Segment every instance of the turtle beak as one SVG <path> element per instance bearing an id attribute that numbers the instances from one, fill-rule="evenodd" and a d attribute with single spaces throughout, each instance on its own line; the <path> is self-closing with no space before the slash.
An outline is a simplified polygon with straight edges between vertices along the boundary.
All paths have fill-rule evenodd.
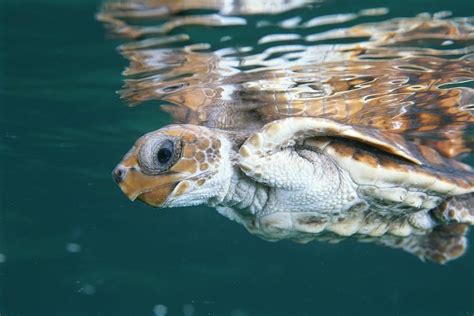
<path id="1" fill-rule="evenodd" d="M 126 196 L 132 201 L 138 199 L 152 206 L 159 207 L 164 206 L 166 202 L 181 179 L 182 175 L 175 173 L 152 176 L 143 174 L 138 166 L 128 166 L 121 162 L 112 172 L 112 177 Z"/>
<path id="2" fill-rule="evenodd" d="M 118 165 L 112 172 L 112 176 L 115 182 L 120 185 L 120 184 L 124 179 L 125 178 L 128 171 L 128 168 L 126 168 L 120 165 Z"/>
<path id="3" fill-rule="evenodd" d="M 129 168 L 119 164 L 112 172 L 112 176 L 114 180 L 119 186 L 125 195 L 132 201 L 134 201 L 138 196 L 141 192 L 139 192 L 135 189 L 130 184 L 126 179 L 130 172 Z"/>

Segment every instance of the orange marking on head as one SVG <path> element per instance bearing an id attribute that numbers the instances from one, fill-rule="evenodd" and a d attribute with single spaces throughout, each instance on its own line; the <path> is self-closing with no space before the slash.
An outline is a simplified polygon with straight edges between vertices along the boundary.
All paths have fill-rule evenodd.
<path id="1" fill-rule="evenodd" d="M 210 143 L 209 144 L 209 140 L 205 138 L 201 139 L 200 139 L 197 145 L 197 148 L 201 150 L 204 150 L 208 148 Z"/>
<path id="2" fill-rule="evenodd" d="M 171 174 L 165 174 L 158 176 L 149 176 L 142 173 L 135 169 L 129 169 L 126 175 L 123 180 L 119 185 L 124 193 L 131 199 L 134 200 L 144 192 L 154 191 L 158 188 L 165 186 L 172 185 L 182 179 L 179 175 Z"/>
<path id="3" fill-rule="evenodd" d="M 220 149 L 221 145 L 221 141 L 218 139 L 214 139 L 212 142 L 212 148 L 216 151 Z"/>
<path id="4" fill-rule="evenodd" d="M 162 185 L 152 190 L 147 192 L 142 193 L 138 198 L 144 202 L 150 205 L 159 207 L 163 205 L 173 191 L 176 186 L 176 183 L 168 183 L 170 184 Z"/>
<path id="5" fill-rule="evenodd" d="M 196 153 L 195 157 L 198 162 L 204 162 L 206 158 L 206 156 L 204 152 L 200 151 Z"/>
<path id="6" fill-rule="evenodd" d="M 136 153 L 134 153 L 127 156 L 122 160 L 121 164 L 125 167 L 130 168 L 136 166 L 138 163 L 137 157 Z"/>
<path id="7" fill-rule="evenodd" d="M 182 137 L 183 135 L 183 131 L 179 129 L 163 128 L 160 132 L 164 134 L 165 135 L 177 137 Z"/>
<path id="8" fill-rule="evenodd" d="M 176 172 L 195 173 L 197 169 L 197 164 L 195 160 L 191 159 L 181 159 L 169 170 Z"/>
<path id="9" fill-rule="evenodd" d="M 188 143 L 193 143 L 197 141 L 197 137 L 193 134 L 191 133 L 187 133 L 182 136 L 182 140 Z"/>
<path id="10" fill-rule="evenodd" d="M 189 145 L 185 145 L 183 149 L 182 150 L 182 157 L 185 158 L 193 158 L 195 154 L 195 149 L 194 147 Z"/>

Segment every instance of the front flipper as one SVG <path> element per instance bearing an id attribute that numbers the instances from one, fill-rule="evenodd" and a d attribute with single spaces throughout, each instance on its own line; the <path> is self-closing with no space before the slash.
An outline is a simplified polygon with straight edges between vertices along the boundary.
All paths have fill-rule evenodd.
<path id="1" fill-rule="evenodd" d="M 285 148 L 292 147 L 298 142 L 308 138 L 317 137 L 338 137 L 362 142 L 373 147 L 383 151 L 402 158 L 415 164 L 421 164 L 422 162 L 410 152 L 410 144 L 405 142 L 400 135 L 383 133 L 374 129 L 362 127 L 358 127 L 341 124 L 337 122 L 321 118 L 303 117 L 293 117 L 274 121 L 265 125 L 262 129 L 254 134 L 241 146 L 240 153 L 240 164 L 244 171 L 249 169 L 254 170 L 258 169 L 263 163 L 268 156 Z"/>
<path id="2" fill-rule="evenodd" d="M 347 173 L 340 169 L 331 157 L 321 152 L 316 147 L 309 150 L 302 144 L 309 138 L 321 137 L 326 140 L 327 136 L 359 141 L 416 164 L 421 162 L 410 153 L 408 144 L 397 135 L 386 135 L 374 129 L 350 126 L 326 119 L 306 117 L 292 117 L 268 123 L 260 130 L 247 139 L 240 149 L 239 166 L 246 175 L 258 182 L 274 188 L 290 191 L 298 191 L 302 194 L 297 199 L 315 198 L 308 203 L 315 202 L 329 212 L 333 206 L 335 212 L 344 210 L 358 197 L 351 186 L 352 181 Z M 322 202 L 329 199 L 329 203 Z M 336 201 L 339 197 L 342 201 Z"/>
<path id="3" fill-rule="evenodd" d="M 301 175 L 313 175 L 314 167 L 311 163 L 307 163 L 308 157 L 304 156 L 311 151 L 316 149 L 312 147 L 310 151 L 294 150 L 295 145 L 302 145 L 305 140 L 309 139 L 333 137 L 357 141 L 408 161 L 416 165 L 423 163 L 409 151 L 411 145 L 403 140 L 400 135 L 386 134 L 370 128 L 350 126 L 326 119 L 307 117 L 292 117 L 267 123 L 263 128 L 247 139 L 240 149 L 239 164 L 243 172 L 256 181 L 280 188 L 293 188 L 297 186 L 308 185 L 307 181 L 303 183 Z M 296 146 L 301 149 L 305 146 Z"/>

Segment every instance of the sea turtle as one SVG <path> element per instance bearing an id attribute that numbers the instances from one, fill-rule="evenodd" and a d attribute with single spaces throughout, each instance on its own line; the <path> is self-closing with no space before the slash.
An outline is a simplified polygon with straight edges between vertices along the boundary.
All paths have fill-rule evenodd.
<path id="1" fill-rule="evenodd" d="M 304 243 L 315 239 L 335 241 L 350 237 L 403 249 L 425 259 L 443 263 L 462 255 L 466 248 L 467 226 L 474 224 L 474 171 L 456 158 L 473 149 L 467 137 L 474 125 L 474 94 L 472 88 L 456 84 L 474 80 L 474 55 L 464 46 L 472 40 L 472 28 L 467 19 L 445 19 L 423 15 L 339 28 L 305 37 L 307 45 L 286 45 L 289 38 L 276 33 L 260 39 L 253 50 L 228 36 L 212 44 L 187 43 L 175 48 L 189 37 L 166 34 L 171 28 L 188 24 L 225 25 L 227 20 L 213 16 L 172 16 L 180 8 L 164 10 L 163 2 L 130 0 L 106 6 L 98 16 L 116 35 L 144 39 L 120 46 L 121 53 L 132 62 L 124 73 L 128 78 L 121 94 L 131 105 L 156 99 L 174 104 L 163 106 L 173 117 L 175 123 L 142 136 L 113 171 L 113 177 L 130 200 L 138 199 L 154 207 L 175 207 L 205 204 L 215 207 L 219 213 L 243 225 L 249 232 L 271 241 L 286 239 Z M 169 16 L 169 21 L 159 28 L 130 22 L 154 16 Z M 301 24 L 299 18 L 281 21 L 278 26 L 300 29 L 318 20 Z M 322 16 L 324 24 L 339 23 L 340 15 Z M 341 44 L 329 45 L 326 40 L 351 39 Z M 365 38 L 362 42 L 352 43 L 352 38 Z M 278 43 L 267 48 L 269 38 Z"/>
<path id="2" fill-rule="evenodd" d="M 142 136 L 113 171 L 113 177 L 125 194 L 132 200 L 138 199 L 154 207 L 175 207 L 205 204 L 215 207 L 219 213 L 244 225 L 250 232 L 268 240 L 290 239 L 299 242 L 307 242 L 316 239 L 336 240 L 350 236 L 402 248 L 423 258 L 443 263 L 464 253 L 466 246 L 465 234 L 468 225 L 474 224 L 474 174 L 470 167 L 458 161 L 444 157 L 432 148 L 407 141 L 400 134 L 388 133 L 369 127 L 352 126 L 324 118 L 310 117 L 289 117 L 269 122 L 261 127 L 247 130 L 229 130 L 189 124 L 176 124 L 167 126 Z"/>

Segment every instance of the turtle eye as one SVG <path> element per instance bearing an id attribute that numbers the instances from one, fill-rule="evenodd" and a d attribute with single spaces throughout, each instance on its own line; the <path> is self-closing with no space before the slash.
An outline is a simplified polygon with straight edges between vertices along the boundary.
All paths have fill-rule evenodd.
<path id="1" fill-rule="evenodd" d="M 141 147 L 138 157 L 140 166 L 145 173 L 152 175 L 156 175 L 167 171 L 179 158 L 181 153 L 180 151 L 181 147 L 178 139 L 160 138 L 156 138 L 154 139 L 150 139 Z"/>
<path id="2" fill-rule="evenodd" d="M 160 164 L 165 164 L 169 162 L 173 155 L 174 148 L 174 144 L 171 141 L 168 140 L 164 141 L 160 147 L 157 152 L 157 159 Z"/>

